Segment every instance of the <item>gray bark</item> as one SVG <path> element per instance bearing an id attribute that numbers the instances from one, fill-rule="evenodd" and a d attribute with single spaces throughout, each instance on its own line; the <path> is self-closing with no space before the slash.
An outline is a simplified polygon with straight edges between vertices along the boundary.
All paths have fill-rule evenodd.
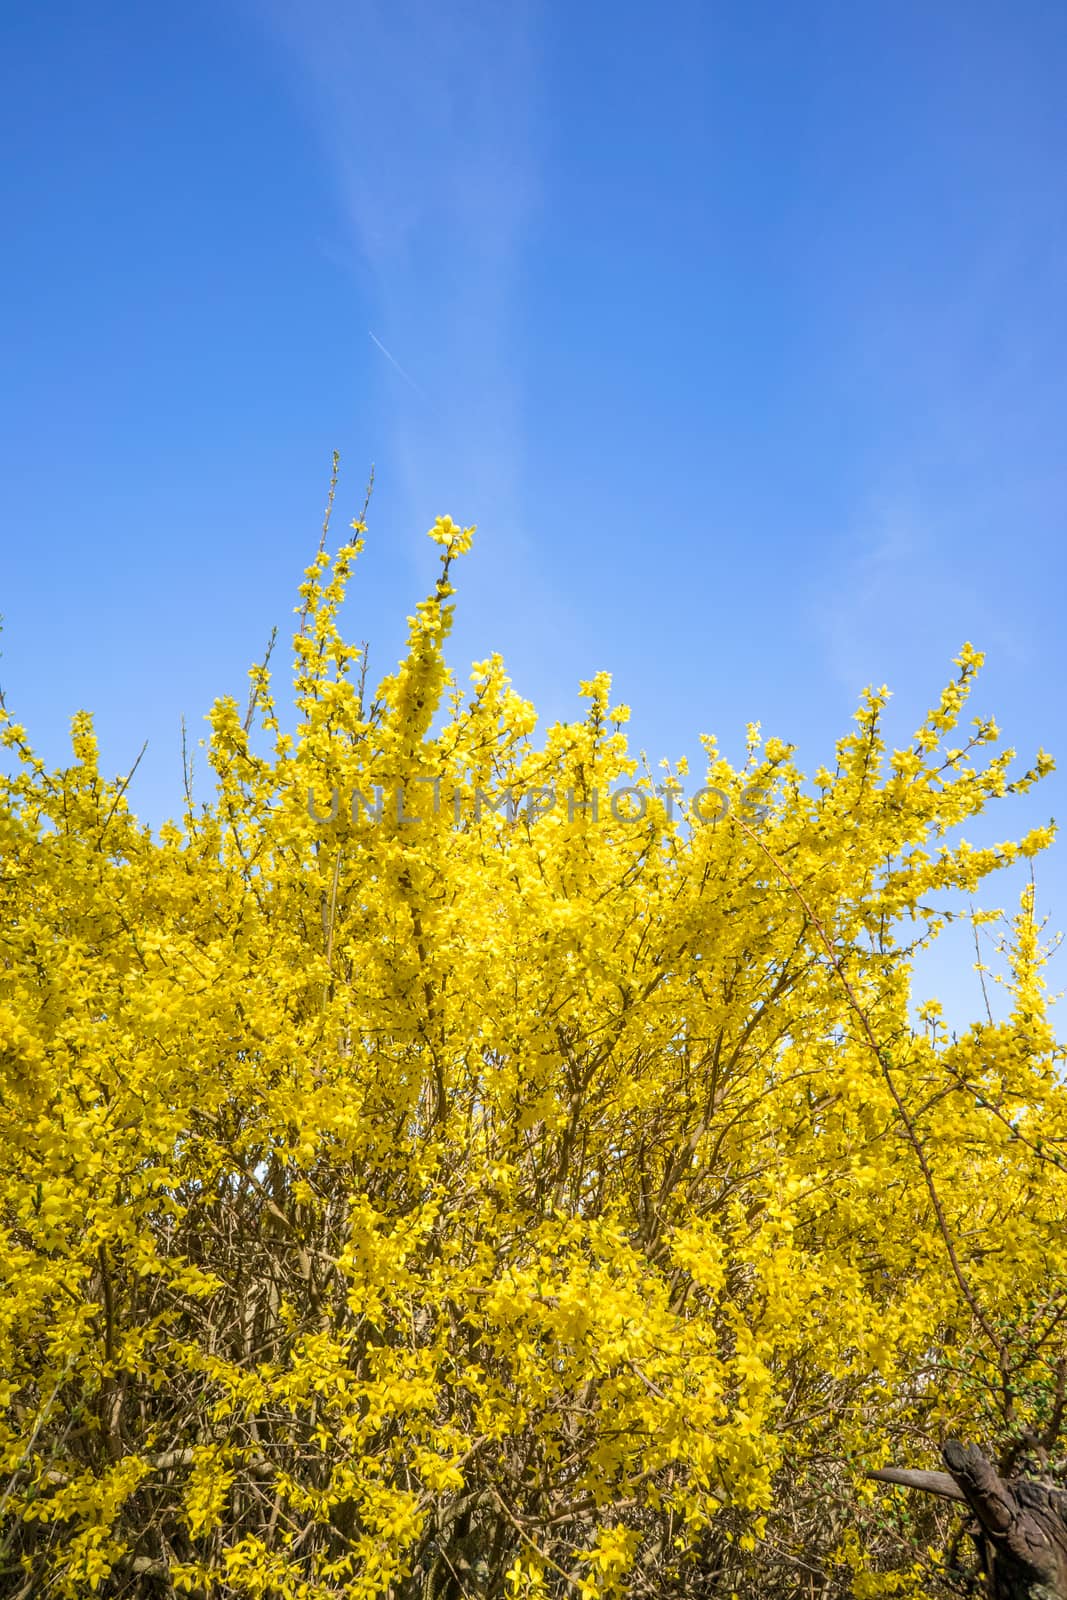
<path id="1" fill-rule="evenodd" d="M 948 1473 L 889 1468 L 869 1474 L 874 1479 L 965 1502 L 973 1513 L 976 1525 L 974 1534 L 982 1559 L 992 1600 L 1067 1600 L 1067 1493 L 1044 1484 L 1024 1479 L 1003 1479 L 979 1449 L 950 1439 L 941 1449 Z"/>

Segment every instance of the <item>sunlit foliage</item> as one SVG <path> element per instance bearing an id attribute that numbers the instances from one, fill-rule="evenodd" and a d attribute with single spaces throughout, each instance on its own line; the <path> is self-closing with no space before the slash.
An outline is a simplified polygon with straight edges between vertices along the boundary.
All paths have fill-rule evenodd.
<path id="1" fill-rule="evenodd" d="M 372 697 L 337 616 L 363 534 L 308 570 L 295 640 L 295 714 L 275 703 L 269 666 L 254 669 L 248 712 L 222 698 L 210 718 L 215 795 L 154 835 L 129 812 L 124 785 L 101 776 L 90 717 L 74 718 L 72 765 L 48 772 L 7 709 L 1 729 L 11 761 L 0 804 L 0 1593 L 16 1595 L 379 1597 L 947 1594 L 945 1518 L 864 1482 L 862 1469 L 895 1458 L 932 1466 L 945 1430 L 989 1439 L 1003 1452 L 1054 1444 L 1064 1408 L 1067 1107 L 1044 1003 L 1041 948 L 1029 892 L 1014 923 L 1012 1015 L 950 1038 L 931 1006 L 917 1023 L 909 1009 L 912 956 L 941 929 L 945 898 L 1048 843 L 1049 829 L 985 850 L 959 843 L 958 828 L 1051 768 L 1047 756 L 1016 778 L 988 720 L 958 732 L 980 656 L 965 646 L 954 679 L 906 749 L 887 752 L 879 727 L 887 692 L 867 692 L 833 767 L 804 782 L 789 746 L 750 730 L 748 761 L 735 769 L 706 738 L 707 783 L 727 797 L 717 820 L 698 820 L 630 756 L 607 674 L 582 685 L 586 715 L 535 738 L 535 715 L 492 656 L 460 687 L 445 668 L 454 564 L 473 532 L 440 520 L 441 579 L 411 619 L 407 655 Z"/>

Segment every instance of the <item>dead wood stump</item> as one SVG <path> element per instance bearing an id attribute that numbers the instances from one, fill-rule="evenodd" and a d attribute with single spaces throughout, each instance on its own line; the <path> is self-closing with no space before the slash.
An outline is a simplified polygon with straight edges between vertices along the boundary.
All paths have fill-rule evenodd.
<path id="1" fill-rule="evenodd" d="M 990 1600 L 1067 1600 L 1067 1492 L 1027 1479 L 1001 1479 L 995 1468 L 978 1448 L 950 1439 L 941 1449 L 948 1473 L 889 1468 L 869 1474 L 874 1479 L 964 1502 L 972 1511 L 976 1524 L 972 1532 L 979 1549 Z"/>

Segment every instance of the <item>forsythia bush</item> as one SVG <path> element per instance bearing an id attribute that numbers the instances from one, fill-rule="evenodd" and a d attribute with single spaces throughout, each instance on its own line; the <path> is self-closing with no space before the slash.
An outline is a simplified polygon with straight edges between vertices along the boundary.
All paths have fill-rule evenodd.
<path id="1" fill-rule="evenodd" d="M 0 1594 L 30 1596 L 422 1597 L 927 1595 L 953 1593 L 950 1515 L 864 1482 L 863 1470 L 893 1459 L 936 1466 L 936 1441 L 953 1429 L 1011 1452 L 1055 1446 L 1067 1375 L 1067 1104 L 1043 1002 L 1042 955 L 1029 894 L 1014 925 L 1012 1016 L 950 1038 L 932 1005 L 911 1025 L 909 965 L 945 921 L 937 900 L 1046 845 L 1050 829 L 986 850 L 948 842 L 947 833 L 1051 768 L 1047 756 L 1013 782 L 990 721 L 956 733 L 980 656 L 965 646 L 957 676 L 906 750 L 888 754 L 879 733 L 885 691 L 867 693 L 834 767 L 804 784 L 787 745 L 750 730 L 748 762 L 738 771 L 705 739 L 708 788 L 695 815 L 630 758 L 606 674 L 582 685 L 588 714 L 534 742 L 535 716 L 493 656 L 460 689 L 445 668 L 453 564 L 473 532 L 440 519 L 441 580 L 411 620 L 407 657 L 369 700 L 362 653 L 342 639 L 337 615 L 361 537 L 309 568 L 295 643 L 295 720 L 275 708 L 268 665 L 254 669 L 248 715 L 223 698 L 210 719 L 216 797 L 153 834 L 128 811 L 125 785 L 101 777 L 89 716 L 74 718 L 72 766 L 49 773 L 5 710 L 0 855 Z"/>

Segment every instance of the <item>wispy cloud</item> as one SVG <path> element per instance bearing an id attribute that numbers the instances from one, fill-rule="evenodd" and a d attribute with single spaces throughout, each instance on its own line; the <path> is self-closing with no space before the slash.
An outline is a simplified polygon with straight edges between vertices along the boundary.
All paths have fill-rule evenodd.
<path id="1" fill-rule="evenodd" d="M 538 78 L 533 11 L 523 4 L 500 6 L 483 1 L 445 9 L 429 0 L 394 0 L 389 6 L 365 0 L 343 8 L 317 0 L 295 7 L 277 0 L 264 11 L 286 52 L 306 114 L 316 123 L 333 172 L 352 243 L 354 287 L 371 272 L 376 346 L 414 391 L 447 395 L 447 405 L 414 408 L 399 394 L 392 395 L 394 467 L 405 475 L 409 515 L 423 517 L 445 509 L 478 521 L 485 532 L 523 544 L 520 524 L 522 327 L 517 305 L 519 271 L 537 185 L 535 100 Z M 390 351 L 401 348 L 420 374 L 417 383 Z"/>
<path id="2" fill-rule="evenodd" d="M 368 330 L 369 336 L 373 342 L 395 369 L 415 391 L 425 398 L 422 390 L 416 382 L 374 333 L 373 330 Z"/>
<path id="3" fill-rule="evenodd" d="M 996 597 L 983 581 L 982 565 L 969 558 L 966 528 L 943 508 L 902 496 L 869 507 L 848 538 L 828 542 L 809 601 L 814 636 L 821 639 L 831 674 L 853 694 L 869 683 L 887 681 L 900 690 L 915 682 L 927 691 L 966 639 L 1000 654 L 1015 656 L 1024 648 L 1015 628 L 1001 613 Z"/>

